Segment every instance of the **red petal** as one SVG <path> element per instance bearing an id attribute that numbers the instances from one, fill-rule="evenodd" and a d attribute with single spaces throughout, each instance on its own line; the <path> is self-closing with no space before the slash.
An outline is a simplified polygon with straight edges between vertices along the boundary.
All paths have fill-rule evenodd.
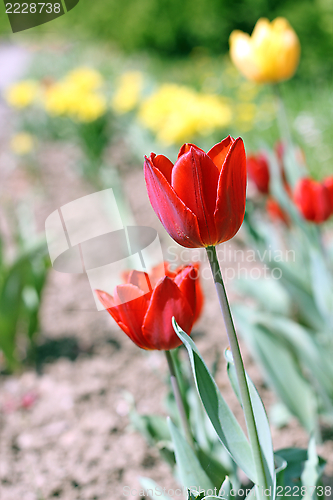
<path id="1" fill-rule="evenodd" d="M 181 269 L 174 279 L 174 281 L 180 290 L 183 294 L 189 305 L 192 311 L 194 316 L 196 312 L 196 282 L 198 279 L 197 270 L 192 266 L 186 266 Z"/>
<path id="2" fill-rule="evenodd" d="M 295 188 L 294 196 L 294 200 L 300 211 L 305 219 L 312 221 L 315 219 L 315 213 L 313 201 L 312 184 L 312 180 L 303 178 L 297 184 Z"/>
<path id="3" fill-rule="evenodd" d="M 175 316 L 177 322 L 183 330 L 190 334 L 193 322 L 193 314 L 187 301 L 178 287 L 171 278 L 165 276 L 157 285 L 152 294 L 149 306 L 143 322 L 142 331 L 146 342 L 154 346 L 153 348 L 159 350 L 169 350 L 175 348 L 182 343 L 175 333 L 172 324 L 172 317 Z"/>
<path id="4" fill-rule="evenodd" d="M 153 153 L 151 153 L 150 158 L 151 163 L 163 174 L 167 181 L 171 184 L 171 173 L 173 168 L 173 164 L 168 158 L 163 155 L 157 155 L 157 156 Z"/>
<path id="5" fill-rule="evenodd" d="M 176 274 L 169 271 L 169 266 L 168 262 L 163 262 L 158 265 L 152 268 L 152 269 L 149 273 L 149 275 L 153 289 L 156 286 L 157 282 L 165 276 L 173 277 Z"/>
<path id="6" fill-rule="evenodd" d="M 142 334 L 142 329 L 141 329 L 144 317 L 146 313 L 150 296 L 149 294 L 145 294 L 137 287 L 131 284 L 126 284 L 124 285 L 120 285 L 116 287 L 115 297 L 115 301 L 117 304 L 117 309 L 119 316 L 120 322 L 126 326 L 127 331 L 124 330 L 125 332 L 135 344 L 144 349 L 152 349 L 153 347 L 147 342 L 145 340 Z"/>
<path id="7" fill-rule="evenodd" d="M 325 178 L 323 185 L 328 189 L 330 201 L 331 207 L 331 211 L 333 214 L 333 178 L 332 176 Z"/>
<path id="8" fill-rule="evenodd" d="M 269 180 L 270 182 L 269 166 L 266 158 L 263 154 L 254 155 L 248 156 L 247 161 L 247 169 L 249 178 L 251 178 L 254 183 L 259 191 L 264 194 L 268 194 L 269 190 Z"/>
<path id="9" fill-rule="evenodd" d="M 115 321 L 119 324 L 120 320 L 120 317 L 115 304 L 113 297 L 106 292 L 99 290 L 95 290 L 95 292 L 99 300 L 104 307 L 111 315 Z"/>
<path id="10" fill-rule="evenodd" d="M 196 321 L 199 317 L 202 311 L 204 302 L 204 296 L 200 282 L 199 275 L 199 270 L 200 266 L 199 262 L 195 262 L 197 263 L 193 263 L 193 267 L 196 269 L 197 273 L 197 277 L 195 280 L 195 285 L 196 303 L 196 307 L 194 319 L 194 324 Z M 174 274 L 176 275 L 180 273 L 184 268 L 184 266 L 180 266 L 182 267 L 177 268 L 175 273 Z"/>
<path id="11" fill-rule="evenodd" d="M 232 144 L 236 141 L 229 135 L 229 136 L 224 139 L 224 140 L 212 147 L 208 153 L 207 154 L 212 160 L 217 167 L 219 171 L 221 171 L 223 164 Z"/>
<path id="12" fill-rule="evenodd" d="M 190 150 L 179 158 L 175 164 L 172 173 L 172 186 L 179 197 L 184 203 L 197 217 L 202 241 L 207 245 L 213 244 L 216 240 L 216 232 L 214 218 L 214 214 L 219 173 L 217 168 L 211 159 L 202 151 L 197 148 L 190 147 Z"/>
<path id="13" fill-rule="evenodd" d="M 329 218 L 332 213 L 332 210 L 330 198 L 330 192 L 327 186 L 308 178 L 302 178 L 296 186 L 294 194 L 294 200 L 305 219 L 317 223 L 323 222 Z"/>
<path id="14" fill-rule="evenodd" d="M 187 207 L 177 195 L 162 173 L 156 168 L 148 158 L 145 158 L 144 171 L 147 189 L 150 202 L 155 212 L 166 230 L 173 239 L 181 245 L 189 248 L 202 247 L 204 244 L 201 238 L 197 219 L 193 212 Z"/>
<path id="15" fill-rule="evenodd" d="M 95 290 L 95 292 L 99 300 L 103 306 L 107 309 L 114 307 L 115 307 L 115 302 L 112 296 L 106 292 L 105 292 L 101 290 Z"/>
<path id="16" fill-rule="evenodd" d="M 183 154 L 188 153 L 191 147 L 197 150 L 198 151 L 202 151 L 200 152 L 205 153 L 202 149 L 195 145 L 191 143 L 185 143 L 180 149 L 178 156 L 178 160 Z"/>
<path id="17" fill-rule="evenodd" d="M 198 319 L 202 311 L 204 302 L 204 296 L 201 285 L 200 281 L 199 270 L 200 266 L 199 262 L 195 263 L 194 262 L 194 266 L 197 271 L 198 276 L 195 282 L 196 284 L 196 310 L 194 319 L 194 323 Z"/>
<path id="18" fill-rule="evenodd" d="M 246 172 L 246 158 L 244 146 L 242 139 L 238 138 L 231 146 L 220 173 L 215 213 L 215 221 L 217 233 L 217 243 L 221 243 L 230 239 L 237 233 L 244 219 L 246 199 L 246 183 L 247 179 Z"/>
<path id="19" fill-rule="evenodd" d="M 316 188 L 316 204 L 317 208 L 316 212 L 316 218 L 315 222 L 320 223 L 325 221 L 329 218 L 332 213 L 332 210 L 329 190 L 324 184 L 320 184 Z"/>
<path id="20" fill-rule="evenodd" d="M 129 272 L 127 279 L 127 283 L 133 284 L 145 293 L 150 293 L 148 292 L 152 291 L 152 286 L 148 274 L 142 271 L 133 270 Z"/>

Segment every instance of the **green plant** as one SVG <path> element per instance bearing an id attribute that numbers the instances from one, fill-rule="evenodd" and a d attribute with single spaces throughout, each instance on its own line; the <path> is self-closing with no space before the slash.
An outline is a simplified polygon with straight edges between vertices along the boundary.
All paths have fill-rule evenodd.
<path id="1" fill-rule="evenodd" d="M 33 355 L 35 337 L 39 327 L 38 316 L 44 287 L 49 266 L 49 260 L 46 256 L 46 245 L 44 239 L 33 234 L 29 234 L 29 239 L 22 232 L 16 235 L 16 245 L 14 258 L 9 259 L 5 254 L 4 239 L 0 237 L 0 348 L 3 353 L 7 369 L 13 371 L 19 367 L 23 358 L 29 355 Z"/>

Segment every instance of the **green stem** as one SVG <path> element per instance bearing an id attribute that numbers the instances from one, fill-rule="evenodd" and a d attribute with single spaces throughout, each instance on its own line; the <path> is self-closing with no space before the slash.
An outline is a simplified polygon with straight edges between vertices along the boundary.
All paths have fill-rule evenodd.
<path id="1" fill-rule="evenodd" d="M 252 449 L 253 457 L 257 474 L 258 485 L 261 490 L 267 488 L 267 483 L 263 457 L 260 445 L 259 438 L 247 383 L 245 370 L 237 337 L 222 276 L 216 252 L 216 248 L 213 245 L 206 248 L 208 258 L 211 268 L 215 285 L 221 308 L 236 372 L 240 393 L 241 401 L 246 423 L 250 444 Z"/>
<path id="2" fill-rule="evenodd" d="M 173 391 L 177 407 L 179 412 L 181 423 L 183 430 L 185 436 L 190 446 L 193 447 L 194 445 L 193 439 L 186 413 L 181 393 L 180 388 L 172 355 L 170 351 L 165 351 L 166 356 L 170 373 L 171 384 Z"/>
<path id="3" fill-rule="evenodd" d="M 274 84 L 273 88 L 276 98 L 278 111 L 277 112 L 277 121 L 281 139 L 283 143 L 287 148 L 288 154 L 292 161 L 291 165 L 287 160 L 284 166 L 288 181 L 293 187 L 297 181 L 302 174 L 303 168 L 298 161 L 294 146 L 288 118 L 281 91 L 279 84 Z"/>
<path id="4" fill-rule="evenodd" d="M 275 84 L 273 87 L 277 102 L 278 111 L 277 116 L 277 120 L 280 131 L 280 135 L 282 140 L 287 144 L 288 149 L 293 150 L 293 143 L 287 115 L 283 100 L 281 93 L 281 90 L 278 84 Z"/>

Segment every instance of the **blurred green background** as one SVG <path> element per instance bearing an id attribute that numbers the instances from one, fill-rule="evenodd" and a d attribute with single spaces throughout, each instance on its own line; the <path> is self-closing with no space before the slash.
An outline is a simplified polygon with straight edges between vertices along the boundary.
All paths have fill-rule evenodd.
<path id="1" fill-rule="evenodd" d="M 47 25 L 32 29 L 29 33 L 64 34 L 75 39 L 90 39 L 96 41 L 109 42 L 128 53 L 144 50 L 157 53 L 161 56 L 171 57 L 188 55 L 199 47 L 210 55 L 225 53 L 228 48 L 228 38 L 232 30 L 236 29 L 251 32 L 259 17 L 267 17 L 271 20 L 279 15 L 287 18 L 299 36 L 302 47 L 302 59 L 297 78 L 323 78 L 332 77 L 333 29 L 333 2 L 329 0 L 237 0 L 232 2 L 224 0 L 185 0 L 181 2 L 177 0 L 130 0 L 123 2 L 116 0 L 95 0 L 91 2 L 87 0 L 81 0 L 71 12 Z M 10 28 L 3 3 L 0 5 L 0 34 L 10 34 Z"/>

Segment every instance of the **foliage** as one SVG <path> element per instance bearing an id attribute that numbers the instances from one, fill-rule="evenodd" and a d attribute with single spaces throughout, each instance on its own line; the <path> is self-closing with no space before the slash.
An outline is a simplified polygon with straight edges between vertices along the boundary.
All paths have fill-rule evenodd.
<path id="1" fill-rule="evenodd" d="M 181 356 L 182 349 L 175 349 L 172 354 L 175 364 L 188 419 L 190 423 L 195 443 L 196 452 L 194 461 L 199 460 L 201 470 L 204 470 L 211 483 L 219 489 L 226 475 L 231 477 L 235 485 L 240 486 L 237 477 L 235 463 L 221 446 L 218 438 L 199 400 L 192 382 L 192 377 L 187 364 Z M 170 429 L 164 417 L 152 414 L 146 415 L 140 415 L 136 410 L 132 400 L 131 420 L 132 424 L 146 439 L 149 444 L 156 447 L 165 461 L 170 465 L 174 472 L 176 461 L 174 453 Z M 169 389 L 165 402 L 166 411 L 178 428 L 181 424 L 170 384 Z"/>
<path id="2" fill-rule="evenodd" d="M 331 75 L 332 67 L 327 62 L 332 52 L 332 3 L 328 0 L 314 2 L 310 0 L 277 0 L 273 2 L 266 0 L 238 0 L 237 3 L 217 0 L 198 0 L 194 3 L 187 0 L 180 4 L 175 0 L 164 2 L 157 0 L 133 0 L 129 3 L 122 3 L 116 0 L 105 2 L 97 0 L 88 4 L 87 0 L 81 0 L 74 10 L 52 22 L 52 29 L 57 33 L 76 39 L 91 39 L 111 42 L 128 52 L 143 50 L 154 51 L 161 55 L 170 56 L 187 55 L 199 47 L 215 54 L 227 52 L 229 36 L 232 30 L 237 29 L 250 33 L 259 17 L 267 17 L 271 20 L 279 15 L 287 18 L 300 38 L 303 55 L 300 71 L 301 75 Z M 1 33 L 10 33 L 9 21 L 6 17 L 4 5 L 0 5 L 0 29 Z M 45 27 L 37 27 L 32 31 L 42 36 Z"/>
<path id="3" fill-rule="evenodd" d="M 281 225 L 280 232 L 276 230 L 277 223 L 268 220 L 260 215 L 260 209 L 255 200 L 249 202 L 245 224 L 247 231 L 247 239 L 260 253 L 269 247 L 272 252 L 288 250 L 292 249 L 293 258 L 271 258 L 266 251 L 264 262 L 269 268 L 278 270 L 279 279 L 243 280 L 238 281 L 238 287 L 241 292 L 253 297 L 255 302 L 253 307 L 237 305 L 233 311 L 241 333 L 248 344 L 255 359 L 261 366 L 267 380 L 292 415 L 296 416 L 309 433 L 319 433 L 319 416 L 333 423 L 333 374 L 331 361 L 333 357 L 331 328 L 333 311 L 332 292 L 333 283 L 332 244 L 329 238 L 323 239 L 323 228 L 303 219 L 285 191 L 280 177 L 276 158 L 271 153 L 270 157 L 271 179 L 271 189 L 275 197 L 288 215 L 290 223 Z M 293 154 L 289 150 L 284 157 L 287 177 L 294 180 L 302 174 Z"/>
<path id="4" fill-rule="evenodd" d="M 4 356 L 7 369 L 11 371 L 18 368 L 23 358 L 28 355 L 33 355 L 35 338 L 39 327 L 39 313 L 43 290 L 46 280 L 50 260 L 46 258 L 46 245 L 44 240 L 31 233 L 28 238 L 25 232 L 17 233 L 15 254 L 13 258 L 7 258 L 3 237 L 0 241 L 0 347 Z"/>
<path id="5" fill-rule="evenodd" d="M 188 491 L 188 499 L 209 498 L 228 498 L 228 491 L 233 490 L 232 498 L 239 498 L 237 492 L 241 487 L 250 489 L 249 484 L 241 485 L 238 480 L 234 461 L 229 461 L 229 469 L 226 465 L 222 444 L 238 465 L 255 479 L 251 455 L 247 455 L 248 442 L 231 411 L 219 391 L 213 378 L 193 341 L 174 323 L 175 330 L 184 343 L 188 351 L 196 387 L 202 403 L 198 401 L 192 387 L 188 386 L 183 396 L 186 403 L 195 441 L 194 449 L 189 445 L 178 429 L 179 423 L 176 409 L 169 406 L 168 411 L 175 423 L 169 420 L 167 425 L 165 420 L 161 417 L 151 415 L 141 416 L 132 408 L 132 423 L 147 438 L 149 443 L 156 446 L 172 467 L 177 464 L 177 476 L 183 488 Z M 258 426 L 261 448 L 267 464 L 267 473 L 270 480 L 265 498 L 275 498 L 275 487 L 280 488 L 278 497 L 285 498 L 284 493 L 288 496 L 288 488 L 294 488 L 293 493 L 296 498 L 302 498 L 306 487 L 316 485 L 320 486 L 325 461 L 316 455 L 315 441 L 311 438 L 308 450 L 290 448 L 276 451 L 274 456 L 267 417 L 261 400 L 249 376 L 248 381 L 255 416 Z M 226 350 L 227 370 L 230 382 L 238 398 L 239 392 L 232 358 L 230 352 Z M 164 490 L 148 478 L 141 478 L 141 485 L 152 499 Z M 178 375 L 184 390 L 183 384 L 187 385 L 186 364 L 180 361 L 177 354 Z M 317 499 L 318 490 L 312 489 L 308 498 Z M 216 443 L 213 449 L 202 448 L 203 443 L 208 443 Z M 225 461 L 215 461 L 217 449 Z M 254 492 L 253 488 L 247 498 L 250 499 Z M 167 495 L 161 497 L 169 499 Z M 210 420 L 211 425 L 207 426 Z"/>

